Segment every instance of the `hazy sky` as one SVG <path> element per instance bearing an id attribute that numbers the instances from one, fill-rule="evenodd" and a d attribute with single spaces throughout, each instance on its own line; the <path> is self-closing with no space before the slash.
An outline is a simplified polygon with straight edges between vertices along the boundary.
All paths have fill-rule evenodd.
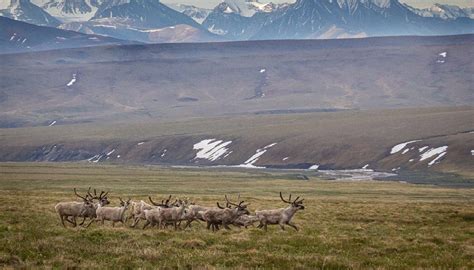
<path id="1" fill-rule="evenodd" d="M 440 1 L 434 0 L 399 0 L 408 4 L 415 7 L 428 7 L 435 3 L 449 4 L 453 4 L 464 7 L 469 6 L 474 6 L 474 0 L 438 0 Z M 164 3 L 182 3 L 191 4 L 197 6 L 211 8 L 215 7 L 222 0 L 160 0 Z M 261 2 L 276 2 L 274 3 L 283 2 L 289 2 L 292 0 L 261 0 Z"/>

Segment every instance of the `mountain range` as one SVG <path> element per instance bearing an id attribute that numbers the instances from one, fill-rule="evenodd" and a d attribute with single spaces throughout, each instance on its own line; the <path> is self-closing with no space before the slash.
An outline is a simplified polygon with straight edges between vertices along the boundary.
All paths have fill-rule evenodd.
<path id="1" fill-rule="evenodd" d="M 98 35 L 89 35 L 72 31 L 67 31 L 55 28 L 34 25 L 0 16 L 0 54 L 17 53 L 17 52 L 45 50 L 71 48 L 96 46 L 101 45 L 113 45 L 132 44 L 137 42 L 126 41 Z"/>
<path id="2" fill-rule="evenodd" d="M 245 40 L 298 39 L 316 39 L 411 35 L 446 35 L 474 33 L 473 8 L 460 8 L 456 6 L 436 4 L 427 9 L 417 9 L 393 0 L 299 0 L 291 4 L 276 4 L 259 0 L 224 0 L 212 10 L 200 8 L 195 6 L 179 4 L 167 6 L 157 0 L 11 0 L 10 4 L 0 8 L 0 15 L 14 19 L 42 26 L 47 26 L 89 34 L 108 36 L 113 38 L 147 43 L 176 42 L 199 42 Z"/>

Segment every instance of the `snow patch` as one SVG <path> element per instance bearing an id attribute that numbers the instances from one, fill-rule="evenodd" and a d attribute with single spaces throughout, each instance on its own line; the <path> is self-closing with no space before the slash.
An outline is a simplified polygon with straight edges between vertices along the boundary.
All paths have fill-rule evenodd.
<path id="1" fill-rule="evenodd" d="M 53 121 L 48 125 L 50 126 L 54 126 L 57 122 L 58 121 Z"/>
<path id="2" fill-rule="evenodd" d="M 441 52 L 443 53 L 439 53 L 439 57 L 440 56 L 444 58 L 448 57 L 447 56 L 447 52 Z"/>
<path id="3" fill-rule="evenodd" d="M 409 144 L 420 141 L 422 140 L 412 140 L 414 141 L 410 141 L 402 143 L 401 143 L 392 147 L 390 154 L 394 154 L 402 150 Z"/>
<path id="4" fill-rule="evenodd" d="M 410 152 L 410 148 L 406 148 L 408 149 L 403 150 L 402 154 L 406 154 L 409 150 Z"/>
<path id="5" fill-rule="evenodd" d="M 289 157 L 285 157 L 281 160 L 284 161 L 288 160 Z"/>
<path id="6" fill-rule="evenodd" d="M 471 155 L 474 156 L 474 150 L 471 150 Z"/>
<path id="7" fill-rule="evenodd" d="M 312 170 L 318 170 L 319 166 L 318 164 L 315 164 L 311 166 L 307 169 Z"/>
<path id="8" fill-rule="evenodd" d="M 72 76 L 72 79 L 65 85 L 69 87 L 73 85 L 76 81 L 76 74 L 75 72 Z"/>
<path id="9" fill-rule="evenodd" d="M 112 150 L 105 155 L 109 156 L 116 151 L 115 150 L 114 148 L 113 150 Z"/>
<path id="10" fill-rule="evenodd" d="M 436 156 L 438 156 L 430 162 L 429 161 L 428 166 L 432 166 L 433 165 L 440 159 L 445 155 L 448 148 L 448 146 L 440 146 L 442 147 L 432 148 L 430 149 L 424 153 L 420 156 L 420 162 L 433 157 Z"/>
<path id="11" fill-rule="evenodd" d="M 228 152 L 229 148 L 225 148 L 233 142 L 231 141 L 227 141 L 225 142 L 221 140 L 211 139 L 205 139 L 193 145 L 193 149 L 195 150 L 199 150 L 196 154 L 195 158 L 193 159 L 206 159 L 210 161 L 215 161 Z"/>
<path id="12" fill-rule="evenodd" d="M 266 71 L 265 67 L 264 69 L 262 69 L 261 68 L 260 73 L 265 73 Z"/>
<path id="13" fill-rule="evenodd" d="M 87 160 L 87 161 L 95 163 L 98 163 L 100 160 L 104 155 L 100 154 L 96 154 L 98 155 L 95 155 L 92 157 L 88 159 Z"/>
<path id="14" fill-rule="evenodd" d="M 140 142 L 136 144 L 139 146 L 142 145 L 146 142 Z"/>
<path id="15" fill-rule="evenodd" d="M 159 156 L 162 158 L 166 155 L 167 149 L 164 149 L 161 155 Z"/>
<path id="16" fill-rule="evenodd" d="M 362 169 L 367 169 L 369 166 L 369 164 L 367 164 L 363 166 Z"/>
<path id="17" fill-rule="evenodd" d="M 428 163 L 428 166 L 432 166 L 433 165 L 447 153 L 445 152 L 444 152 L 440 154 L 434 159 L 432 161 Z"/>
<path id="18" fill-rule="evenodd" d="M 430 149 L 421 155 L 420 161 L 422 161 L 430 158 L 436 155 L 438 155 L 444 152 L 448 149 L 448 146 L 440 146 L 442 147 L 432 148 Z"/>
<path id="19" fill-rule="evenodd" d="M 427 146 L 425 146 L 418 149 L 418 150 L 420 153 L 424 151 L 429 147 Z"/>
<path id="20" fill-rule="evenodd" d="M 276 145 L 278 143 L 273 143 L 268 145 L 263 148 L 259 149 L 257 149 L 255 154 L 245 161 L 243 164 L 242 164 L 238 166 L 245 167 L 256 167 L 252 164 L 255 164 L 262 155 L 270 148 Z"/>

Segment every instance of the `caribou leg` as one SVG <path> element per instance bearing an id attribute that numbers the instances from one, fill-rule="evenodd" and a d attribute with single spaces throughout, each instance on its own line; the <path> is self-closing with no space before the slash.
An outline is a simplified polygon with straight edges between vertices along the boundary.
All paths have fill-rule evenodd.
<path id="1" fill-rule="evenodd" d="M 284 223 L 279 223 L 280 228 L 283 230 L 285 230 Z"/>
<path id="2" fill-rule="evenodd" d="M 294 224 L 290 222 L 286 223 L 297 231 L 299 231 L 298 227 Z"/>
<path id="3" fill-rule="evenodd" d="M 95 219 L 91 218 L 91 221 L 84 227 L 88 228 L 93 222 L 98 221 Z"/>
<path id="4" fill-rule="evenodd" d="M 66 226 L 64 222 L 64 218 L 61 214 L 60 216 L 61 222 L 64 228 L 65 227 L 66 229 Z"/>
<path id="5" fill-rule="evenodd" d="M 83 219 L 81 223 L 78 225 L 81 226 L 84 224 L 87 217 L 83 217 Z"/>
<path id="6" fill-rule="evenodd" d="M 130 227 L 134 228 L 138 223 L 140 219 L 139 217 L 135 217 L 134 221 Z"/>

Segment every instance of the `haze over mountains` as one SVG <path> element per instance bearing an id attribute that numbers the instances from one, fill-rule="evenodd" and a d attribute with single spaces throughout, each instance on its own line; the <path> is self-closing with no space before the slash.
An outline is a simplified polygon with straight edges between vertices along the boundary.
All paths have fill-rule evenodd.
<path id="1" fill-rule="evenodd" d="M 34 24 L 48 26 L 90 34 L 102 35 L 124 40 L 129 40 L 148 43 L 167 42 L 196 42 L 273 39 L 316 39 L 362 37 L 397 35 L 444 35 L 474 33 L 473 9 L 438 4 L 429 9 L 416 9 L 395 0 L 299 0 L 292 4 L 277 4 L 255 0 L 225 0 L 212 10 L 186 5 L 165 5 L 156 0 L 34 0 L 11 0 L 11 3 L 0 11 L 0 15 Z"/>

